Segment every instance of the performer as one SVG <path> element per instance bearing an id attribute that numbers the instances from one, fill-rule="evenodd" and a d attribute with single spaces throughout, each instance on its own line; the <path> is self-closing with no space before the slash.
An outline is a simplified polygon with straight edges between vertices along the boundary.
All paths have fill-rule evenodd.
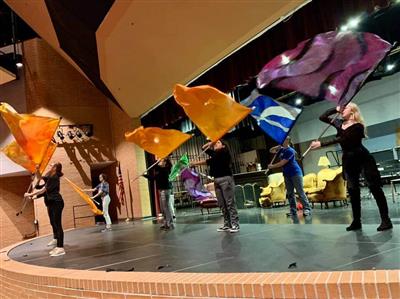
<path id="1" fill-rule="evenodd" d="M 41 195 L 45 197 L 45 202 L 47 207 L 51 225 L 53 229 L 53 235 L 54 239 L 47 245 L 51 246 L 56 245 L 54 249 L 49 252 L 50 256 L 54 257 L 63 255 L 66 253 L 64 249 L 64 234 L 62 226 L 62 213 L 64 206 L 64 202 L 60 192 L 60 177 L 63 176 L 61 163 L 56 163 L 51 165 L 51 169 L 46 175 L 42 177 L 38 167 L 36 173 L 37 178 L 39 181 L 43 180 L 44 184 L 38 186 L 36 191 L 29 193 L 25 193 L 25 197 L 32 199 L 36 198 Z"/>
<path id="2" fill-rule="evenodd" d="M 210 167 L 210 176 L 214 177 L 215 190 L 219 205 L 222 210 L 224 218 L 224 225 L 216 230 L 220 232 L 228 232 L 235 233 L 240 231 L 238 212 L 236 208 L 234 196 L 234 186 L 235 186 L 232 174 L 231 166 L 232 162 L 231 154 L 227 145 L 224 141 L 219 140 L 214 143 L 210 142 L 201 147 L 204 149 L 209 148 L 205 151 L 210 157 L 209 159 L 191 163 L 190 166 L 207 165 Z"/>
<path id="3" fill-rule="evenodd" d="M 311 208 L 307 197 L 304 191 L 303 186 L 303 174 L 301 169 L 296 159 L 296 152 L 290 145 L 290 137 L 288 136 L 285 140 L 282 146 L 279 145 L 271 148 L 270 152 L 275 154 L 277 153 L 280 160 L 279 162 L 272 164 L 272 163 L 268 165 L 268 169 L 283 168 L 283 172 L 287 193 L 287 197 L 289 201 L 290 209 L 290 216 L 297 216 L 297 207 L 295 195 L 295 188 L 300 198 L 301 202 L 303 206 L 303 216 L 311 216 Z"/>
<path id="4" fill-rule="evenodd" d="M 377 230 L 382 231 L 392 229 L 393 226 L 389 217 L 387 201 L 383 191 L 380 174 L 377 168 L 375 159 L 362 144 L 362 139 L 366 137 L 364 121 L 358 106 L 354 103 L 350 103 L 344 107 L 338 107 L 327 110 L 320 118 L 320 120 L 332 125 L 336 128 L 337 132 L 336 138 L 327 142 L 313 141 L 310 148 L 314 149 L 336 143 L 340 143 L 343 152 L 342 161 L 344 174 L 347 181 L 347 188 L 350 196 L 353 215 L 353 222 L 346 229 L 347 231 L 358 230 L 362 228 L 361 219 L 361 201 L 359 181 L 361 171 L 363 171 L 365 178 L 378 206 L 381 218 L 381 223 Z M 337 112 L 340 113 L 343 119 L 341 120 L 329 117 Z"/>
<path id="5" fill-rule="evenodd" d="M 82 191 L 89 192 L 93 192 L 97 191 L 96 195 L 92 197 L 90 197 L 94 200 L 98 197 L 100 196 L 102 200 L 102 206 L 103 216 L 105 220 L 106 224 L 105 228 L 100 231 L 103 232 L 111 231 L 113 229 L 111 228 L 112 222 L 109 213 L 109 205 L 111 201 L 111 199 L 109 195 L 109 185 L 107 181 L 107 176 L 103 173 L 99 175 L 100 184 L 98 184 L 95 188 L 91 189 L 86 189 Z"/>
<path id="6" fill-rule="evenodd" d="M 172 186 L 169 180 L 169 175 L 171 171 L 172 164 L 168 158 L 164 158 L 155 166 L 152 175 L 148 174 L 149 173 L 142 175 L 150 180 L 154 180 L 157 188 L 160 200 L 162 213 L 164 218 L 164 224 L 159 229 L 167 230 L 174 229 L 173 216 L 174 215 L 171 203 L 172 198 L 171 196 Z"/>

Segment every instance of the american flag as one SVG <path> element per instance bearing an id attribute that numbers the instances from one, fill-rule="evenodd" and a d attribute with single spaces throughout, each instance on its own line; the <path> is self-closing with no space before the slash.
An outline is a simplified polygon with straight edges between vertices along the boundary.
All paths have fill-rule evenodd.
<path id="1" fill-rule="evenodd" d="M 126 199 L 124 187 L 122 175 L 120 164 L 120 162 L 118 162 L 117 176 L 118 178 L 118 197 L 120 202 L 126 204 Z"/>

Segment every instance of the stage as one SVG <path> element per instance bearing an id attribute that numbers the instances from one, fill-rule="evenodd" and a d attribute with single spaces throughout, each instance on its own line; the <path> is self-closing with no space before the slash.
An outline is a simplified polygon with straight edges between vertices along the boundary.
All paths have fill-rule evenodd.
<path id="1" fill-rule="evenodd" d="M 65 231 L 65 247 L 67 254 L 59 257 L 48 257 L 50 236 L 36 238 L 4 249 L 0 254 L 0 282 L 5 295 L 16 295 L 20 298 L 140 298 L 145 299 L 208 298 L 395 298 L 400 291 L 400 246 L 399 203 L 389 203 L 394 228 L 392 231 L 376 232 L 379 219 L 374 200 L 365 200 L 363 204 L 364 230 L 357 232 L 346 232 L 345 228 L 351 217 L 351 210 L 348 206 L 325 209 L 315 208 L 311 218 L 305 218 L 300 214 L 297 220 L 286 217 L 287 207 L 272 209 L 261 209 L 257 208 L 240 210 L 241 230 L 238 234 L 220 233 L 216 231 L 222 218 L 218 212 L 202 216 L 197 209 L 178 210 L 176 229 L 171 231 L 159 231 L 159 224 L 148 221 L 122 222 L 114 226 L 111 232 L 101 233 L 102 226 Z"/>
<path id="2" fill-rule="evenodd" d="M 97 270 L 139 271 L 150 272 L 239 272 L 334 271 L 383 269 L 400 269 L 400 225 L 395 225 L 394 231 L 376 232 L 376 224 L 365 224 L 360 232 L 345 232 L 345 224 L 309 224 L 242 224 L 240 233 L 234 234 L 217 232 L 217 224 L 186 224 L 178 223 L 175 230 L 166 232 L 159 230 L 159 226 L 149 222 L 122 223 L 114 226 L 111 232 L 101 233 L 99 227 L 72 230 L 65 233 L 65 247 L 67 254 L 60 257 L 49 257 L 47 244 L 51 237 L 39 238 L 17 246 L 9 252 L 9 257 L 14 260 L 33 265 L 68 269 Z M 295 262 L 297 267 L 288 267 Z"/>

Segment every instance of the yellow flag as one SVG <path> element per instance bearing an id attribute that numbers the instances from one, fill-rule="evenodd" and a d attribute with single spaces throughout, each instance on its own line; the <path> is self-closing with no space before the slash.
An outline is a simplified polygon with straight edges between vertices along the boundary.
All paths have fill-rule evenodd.
<path id="1" fill-rule="evenodd" d="M 55 118 L 37 116 L 30 114 L 18 114 L 8 103 L 0 103 L 0 113 L 8 126 L 16 141 L 26 155 L 35 165 L 39 165 L 44 158 L 52 138 L 59 124 L 60 120 Z"/>
<path id="2" fill-rule="evenodd" d="M 29 159 L 29 158 L 15 140 L 13 141 L 5 147 L 0 150 L 15 163 L 23 167 L 27 170 L 32 173 L 36 172 L 36 167 L 34 162 Z M 47 166 L 57 147 L 57 143 L 50 142 L 44 157 L 40 165 L 39 170 L 42 175 Z"/>
<path id="3" fill-rule="evenodd" d="M 174 90 L 174 96 L 177 103 L 182 107 L 189 118 L 193 121 L 203 134 L 213 141 L 217 141 L 233 127 L 246 117 L 252 110 L 249 108 L 239 104 L 226 94 L 211 86 L 207 85 L 199 86 L 190 88 L 176 83 Z"/>
<path id="4" fill-rule="evenodd" d="M 83 192 L 81 188 L 79 187 L 71 181 L 69 179 L 65 178 L 67 181 L 72 187 L 81 197 L 84 201 L 88 203 L 90 207 L 92 212 L 97 215 L 103 215 L 103 212 L 97 208 L 90 196 Z"/>
<path id="5" fill-rule="evenodd" d="M 164 129 L 153 127 L 143 128 L 142 126 L 131 132 L 125 133 L 125 137 L 127 141 L 134 143 L 146 151 L 157 156 L 159 158 L 165 158 L 182 144 L 192 137 L 191 135 L 183 133 L 177 130 L 171 129 Z"/>

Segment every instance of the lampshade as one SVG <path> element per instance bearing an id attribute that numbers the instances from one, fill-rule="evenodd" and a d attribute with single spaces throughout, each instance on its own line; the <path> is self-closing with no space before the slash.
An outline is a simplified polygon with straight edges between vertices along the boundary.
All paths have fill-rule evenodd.
<path id="1" fill-rule="evenodd" d="M 318 166 L 323 167 L 329 167 L 331 165 L 329 159 L 325 156 L 321 156 L 319 159 Z"/>

